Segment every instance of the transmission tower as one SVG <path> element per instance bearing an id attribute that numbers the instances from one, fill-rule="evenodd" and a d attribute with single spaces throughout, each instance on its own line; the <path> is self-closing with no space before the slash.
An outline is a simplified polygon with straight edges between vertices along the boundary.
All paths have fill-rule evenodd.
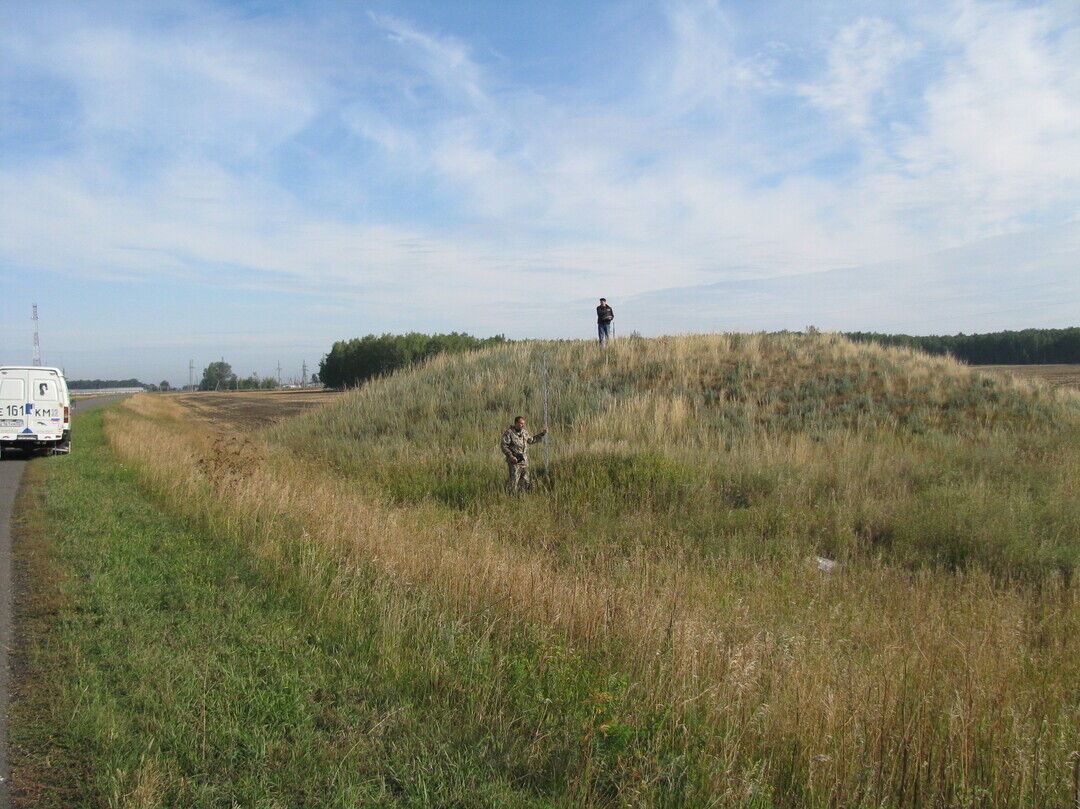
<path id="1" fill-rule="evenodd" d="M 280 359 L 277 364 L 277 381 L 279 389 L 282 386 L 281 375 L 282 368 L 281 368 Z"/>
<path id="2" fill-rule="evenodd" d="M 194 360 L 192 357 L 189 361 L 189 383 L 188 390 L 194 390 Z"/>
<path id="3" fill-rule="evenodd" d="M 40 347 L 39 332 L 39 324 L 37 304 L 35 302 L 32 306 L 32 320 L 34 328 L 33 337 L 33 351 L 32 366 L 42 366 Z"/>
<path id="4" fill-rule="evenodd" d="M 301 383 L 301 388 L 305 388 L 307 385 L 307 370 L 306 359 L 302 362 Z"/>

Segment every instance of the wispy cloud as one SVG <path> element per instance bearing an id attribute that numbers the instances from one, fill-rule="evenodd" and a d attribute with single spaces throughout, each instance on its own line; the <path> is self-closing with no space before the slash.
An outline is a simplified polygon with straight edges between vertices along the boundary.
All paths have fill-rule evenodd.
<path id="1" fill-rule="evenodd" d="M 387 32 L 390 37 L 404 46 L 403 50 L 411 62 L 418 66 L 450 99 L 459 99 L 472 105 L 481 106 L 486 105 L 486 95 L 481 87 L 483 80 L 482 72 L 472 58 L 467 46 L 453 37 L 433 35 L 420 30 L 408 22 L 390 15 L 369 12 L 370 17 L 377 26 Z"/>
<path id="2" fill-rule="evenodd" d="M 858 132 L 862 132 L 872 123 L 877 123 L 872 115 L 873 107 L 881 94 L 890 88 L 893 75 L 903 63 L 918 53 L 918 45 L 903 34 L 893 24 L 878 18 L 862 18 L 840 29 L 828 49 L 826 58 L 827 66 L 824 77 L 814 84 L 804 85 L 798 89 L 817 106 L 828 112 L 837 114 L 841 120 Z"/>
<path id="3" fill-rule="evenodd" d="M 737 277 L 769 277 L 916 257 L 986 237 L 1068 221 L 1080 202 L 1080 22 L 1071 4 L 957 0 L 944 4 L 824 4 L 813 31 L 786 29 L 742 8 L 705 0 L 673 0 L 620 15 L 604 35 L 615 70 L 535 76 L 513 68 L 515 44 L 542 47 L 523 34 L 453 25 L 453 15 L 300 5 L 253 16 L 213 2 L 156 7 L 124 2 L 89 8 L 49 3 L 10 10 L 0 43 L 3 89 L 0 95 L 0 271 L 60 271 L 74 277 L 149 282 L 165 278 L 243 291 L 254 285 L 401 306 L 428 318 L 454 310 L 463 329 L 489 326 L 491 306 L 520 316 L 537 310 L 534 286 L 542 277 L 546 295 L 566 301 L 590 297 L 598 286 L 615 296 Z"/>

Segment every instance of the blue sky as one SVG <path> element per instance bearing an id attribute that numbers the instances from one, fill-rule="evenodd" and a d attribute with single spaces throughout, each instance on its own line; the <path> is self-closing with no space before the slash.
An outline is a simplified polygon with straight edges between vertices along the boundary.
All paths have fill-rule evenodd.
<path id="1" fill-rule="evenodd" d="M 1075 2 L 691 2 L 164 2 L 9 3 L 4 7 L 0 37 L 0 360 L 28 360 L 31 302 L 39 303 L 45 359 L 76 377 L 125 376 L 184 381 L 190 357 L 199 368 L 223 355 L 242 374 L 314 366 L 333 340 L 372 332 L 461 330 L 518 337 L 588 337 L 595 296 L 614 302 L 624 332 L 796 328 L 806 325 L 927 332 L 1074 325 L 1080 320 L 1080 9 Z M 671 302 L 693 298 L 692 311 Z"/>

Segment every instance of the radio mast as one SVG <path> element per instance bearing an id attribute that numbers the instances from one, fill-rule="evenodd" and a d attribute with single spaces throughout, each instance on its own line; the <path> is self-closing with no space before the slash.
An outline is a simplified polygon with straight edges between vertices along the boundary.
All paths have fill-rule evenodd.
<path id="1" fill-rule="evenodd" d="M 33 337 L 33 353 L 32 366 L 42 366 L 40 347 L 39 332 L 39 324 L 37 304 L 35 302 L 32 306 L 32 320 L 34 328 Z"/>

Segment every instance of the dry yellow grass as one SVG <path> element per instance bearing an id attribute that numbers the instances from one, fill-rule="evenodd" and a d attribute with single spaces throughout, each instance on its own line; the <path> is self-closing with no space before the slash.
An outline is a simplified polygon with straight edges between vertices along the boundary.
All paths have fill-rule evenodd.
<path id="1" fill-rule="evenodd" d="M 669 456 L 708 451 L 715 455 L 716 432 L 697 428 L 703 423 L 703 380 L 721 378 L 729 392 L 746 386 L 735 400 L 743 427 L 729 431 L 721 462 L 730 470 L 789 470 L 763 498 L 807 523 L 767 524 L 778 512 L 734 505 L 732 520 L 750 515 L 754 530 L 780 530 L 785 538 L 760 554 L 747 542 L 757 533 L 704 554 L 681 543 L 653 506 L 625 509 L 633 520 L 651 520 L 630 541 L 567 546 L 566 525 L 575 495 L 588 499 L 603 488 L 553 489 L 509 510 L 484 490 L 476 507 L 450 508 L 438 499 L 390 496 L 377 482 L 423 461 L 423 453 L 493 455 L 488 416 L 458 422 L 457 408 L 485 413 L 485 402 L 499 398 L 508 368 L 534 359 L 521 345 L 490 352 L 494 360 L 438 357 L 419 374 L 372 383 L 326 411 L 315 432 L 329 430 L 327 444 L 300 458 L 287 445 L 231 436 L 190 422 L 183 400 L 136 397 L 107 424 L 110 440 L 122 457 L 135 462 L 149 486 L 176 508 L 247 540 L 256 554 L 308 569 L 347 603 L 350 567 L 373 567 L 405 592 L 422 587 L 440 605 L 431 622 L 466 621 L 508 638 L 525 628 L 566 645 L 618 684 L 592 707 L 603 720 L 591 732 L 606 739 L 624 731 L 645 742 L 618 748 L 603 776 L 620 784 L 620 795 L 673 803 L 665 755 L 685 758 L 696 794 L 716 796 L 717 806 L 761 797 L 760 805 L 1037 805 L 1037 797 L 1062 799 L 1071 789 L 1068 755 L 1077 746 L 1080 616 L 1075 582 L 1064 572 L 1004 583 L 991 567 L 976 563 L 950 572 L 935 564 L 912 568 L 836 540 L 845 564 L 830 576 L 807 561 L 817 539 L 800 530 L 839 534 L 852 525 L 888 521 L 907 495 L 903 482 L 956 443 L 916 438 L 900 426 L 933 421 L 973 433 L 973 478 L 954 490 L 965 501 L 987 494 L 986 515 L 997 486 L 977 464 L 994 463 L 1015 431 L 1041 430 L 1041 406 L 1064 409 L 1073 401 L 1023 382 L 1009 382 L 1002 421 L 1001 400 L 956 399 L 982 389 L 978 376 L 948 361 L 828 339 L 808 345 L 746 336 L 620 342 L 603 360 L 611 378 L 634 380 L 636 389 L 597 395 L 568 377 L 550 380 L 564 429 L 574 437 L 565 462 L 661 447 Z M 810 420 L 791 425 L 794 400 L 761 393 L 842 371 L 865 381 L 874 398 L 869 412 L 846 411 L 834 385 L 808 391 L 830 399 Z M 582 345 L 548 347 L 545 359 L 556 370 L 586 357 Z M 385 425 L 446 424 L 411 440 L 389 433 Z M 349 446 L 347 427 L 371 431 L 371 446 Z M 910 400 L 886 397 L 919 396 L 930 404 L 915 422 Z M 1071 496 L 1077 479 L 1063 475 L 1053 496 Z M 577 778 L 598 778 L 595 760 L 581 761 Z M 309 425 L 291 423 L 279 429 L 278 440 Z M 425 378 L 446 383 L 436 394 L 425 388 Z M 490 415 L 493 425 L 519 403 Z M 372 477 L 355 471 L 377 460 Z"/>

